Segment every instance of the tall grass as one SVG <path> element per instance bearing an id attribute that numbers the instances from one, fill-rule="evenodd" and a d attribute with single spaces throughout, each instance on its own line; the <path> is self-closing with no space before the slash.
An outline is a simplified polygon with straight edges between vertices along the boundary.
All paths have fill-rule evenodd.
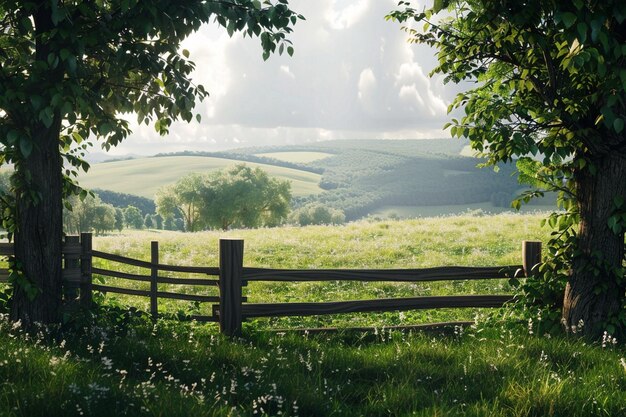
<path id="1" fill-rule="evenodd" d="M 205 266 L 216 266 L 218 262 L 218 242 L 221 237 L 236 237 L 244 239 L 244 266 L 297 269 L 344 268 L 382 269 L 387 268 L 419 268 L 456 265 L 469 266 L 521 265 L 521 241 L 526 240 L 546 240 L 548 231 L 539 227 L 539 215 L 502 214 L 495 216 L 474 216 L 470 215 L 397 221 L 362 221 L 339 226 L 314 226 L 303 228 L 292 227 L 222 232 L 203 232 L 191 234 L 156 231 L 134 232 L 95 238 L 94 243 L 95 249 L 149 260 L 150 239 L 160 241 L 160 263 Z M 472 281 L 461 280 L 452 282 L 438 282 L 413 284 L 399 283 L 328 282 L 294 284 L 259 282 L 250 284 L 244 291 L 250 302 L 326 301 L 464 294 L 507 294 L 513 291 L 506 280 Z M 481 310 L 473 309 L 446 309 L 400 313 L 360 314 L 297 318 L 261 319 L 254 321 L 254 326 L 288 327 L 299 326 L 359 326 L 373 324 L 381 326 L 439 321 L 470 320 Z M 189 310 L 206 314 L 211 311 L 209 305 L 199 306 L 184 302 L 162 301 L 158 307 L 163 311 Z M 147 298 L 118 297 L 122 302 L 145 310 L 149 307 Z M 129 283 L 107 278 L 105 283 L 148 289 L 148 284 Z M 99 266 L 116 269 L 120 266 L 102 261 Z M 127 267 L 126 272 L 141 273 L 139 269 Z M 162 289 L 182 291 L 171 286 Z M 193 288 L 190 292 L 207 291 Z M 209 290 L 206 294 L 217 295 Z"/>

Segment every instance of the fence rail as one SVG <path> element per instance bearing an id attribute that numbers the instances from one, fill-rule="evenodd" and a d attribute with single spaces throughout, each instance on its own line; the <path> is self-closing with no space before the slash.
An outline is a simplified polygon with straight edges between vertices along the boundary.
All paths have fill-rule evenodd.
<path id="1" fill-rule="evenodd" d="M 63 278 L 65 287 L 64 292 L 68 302 L 78 302 L 85 307 L 91 307 L 93 291 L 122 294 L 150 298 L 150 312 L 154 318 L 158 318 L 158 299 L 170 299 L 212 303 L 211 315 L 194 315 L 189 318 L 203 322 L 219 322 L 221 331 L 228 335 L 240 335 L 243 320 L 256 317 L 302 316 L 362 312 L 380 312 L 425 309 L 474 307 L 479 308 L 499 307 L 512 300 L 512 295 L 457 295 L 327 302 L 263 303 L 248 303 L 242 292 L 248 282 L 261 281 L 287 282 L 340 281 L 357 281 L 414 282 L 497 279 L 529 276 L 541 260 L 541 242 L 527 241 L 522 242 L 522 265 L 479 267 L 466 267 L 454 266 L 417 269 L 383 269 L 376 270 L 354 269 L 293 270 L 281 269 L 253 268 L 243 266 L 244 240 L 221 239 L 219 246 L 219 267 L 208 267 L 169 265 L 159 263 L 159 242 L 151 242 L 151 261 L 139 260 L 92 249 L 92 235 L 84 232 L 81 236 L 67 236 L 63 247 L 64 261 Z M 180 293 L 159 290 L 159 284 L 190 286 L 216 286 L 219 290 L 219 296 Z M 93 283 L 93 275 L 150 283 L 150 289 L 133 289 Z M 145 275 L 93 267 L 93 259 L 100 259 L 150 270 Z M 162 271 L 198 274 L 218 277 L 218 279 L 198 278 L 178 278 L 159 276 Z M 13 255 L 13 244 L 0 242 L 0 257 Z M 7 269 L 0 269 L 0 282 L 7 282 L 9 275 Z"/>

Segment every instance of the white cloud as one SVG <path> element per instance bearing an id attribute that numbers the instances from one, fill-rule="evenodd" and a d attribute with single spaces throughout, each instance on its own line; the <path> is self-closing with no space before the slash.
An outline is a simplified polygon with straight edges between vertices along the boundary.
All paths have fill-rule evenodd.
<path id="1" fill-rule="evenodd" d="M 295 79 L 295 76 L 291 71 L 288 65 L 281 65 L 280 67 L 280 71 L 284 74 L 290 78 Z"/>
<path id="2" fill-rule="evenodd" d="M 447 119 L 446 110 L 458 87 L 443 84 L 440 78 L 429 78 L 427 74 L 436 63 L 433 51 L 426 47 L 407 43 L 407 34 L 399 29 L 401 24 L 385 21 L 384 16 L 396 6 L 396 0 L 291 0 L 289 6 L 306 17 L 306 21 L 297 22 L 290 37 L 296 50 L 294 57 L 273 55 L 266 61 L 262 61 L 260 41 L 236 34 L 230 39 L 223 29 L 213 25 L 204 27 L 183 43 L 197 66 L 193 76 L 195 82 L 203 84 L 211 95 L 196 108 L 202 115 L 202 123 L 174 123 L 168 138 L 160 138 L 152 126 L 134 126 L 134 134 L 116 152 L 152 153 L 188 149 L 208 151 L 236 146 L 291 143 L 344 138 L 411 138 L 449 136 L 440 129 Z"/>
<path id="3" fill-rule="evenodd" d="M 357 96 L 361 104 L 366 111 L 371 111 L 375 108 L 376 78 L 371 68 L 365 68 L 360 74 L 358 84 L 358 92 Z"/>
<path id="4" fill-rule="evenodd" d="M 333 0 L 327 9 L 325 17 L 331 28 L 337 30 L 341 30 L 348 29 L 364 17 L 369 7 L 369 0 L 359 0 L 355 1 L 347 0 Z"/>

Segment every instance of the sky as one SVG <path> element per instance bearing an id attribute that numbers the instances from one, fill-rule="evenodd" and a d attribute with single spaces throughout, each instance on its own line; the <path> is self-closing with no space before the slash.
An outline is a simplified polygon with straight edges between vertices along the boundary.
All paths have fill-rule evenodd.
<path id="1" fill-rule="evenodd" d="M 204 85 L 211 95 L 195 108 L 202 116 L 201 122 L 175 122 L 167 137 L 160 137 L 152 127 L 130 122 L 134 133 L 110 153 L 114 155 L 133 154 L 151 155 L 159 152 L 194 151 L 215 151 L 249 146 L 303 144 L 332 139 L 415 139 L 449 137 L 449 133 L 441 129 L 448 119 L 447 108 L 460 87 L 453 85 L 445 85 L 441 76 L 430 78 L 429 74 L 436 62 L 433 50 L 426 46 L 409 44 L 400 23 L 384 20 L 385 15 L 396 7 L 398 0 L 289 0 L 290 8 L 306 17 L 306 21 L 299 21 L 290 36 L 295 48 L 294 57 L 274 55 L 264 62 L 259 39 L 236 34 L 230 39 L 224 29 L 214 24 L 206 25 L 182 44 L 198 67 L 192 77 L 195 82 Z"/>

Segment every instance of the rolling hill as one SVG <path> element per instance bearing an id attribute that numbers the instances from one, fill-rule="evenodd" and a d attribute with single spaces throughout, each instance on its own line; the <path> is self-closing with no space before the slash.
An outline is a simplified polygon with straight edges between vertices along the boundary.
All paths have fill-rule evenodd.
<path id="1" fill-rule="evenodd" d="M 347 220 L 355 220 L 369 215 L 411 217 L 423 215 L 455 213 L 478 208 L 488 212 L 508 210 L 510 202 L 522 187 L 518 183 L 514 165 L 502 165 L 498 173 L 491 169 L 480 169 L 476 167 L 482 161 L 463 152 L 467 145 L 466 141 L 450 139 L 427 140 L 348 140 L 320 142 L 302 145 L 251 147 L 222 152 L 185 152 L 94 164 L 89 172 L 81 176 L 80 182 L 85 188 L 106 190 L 152 198 L 159 187 L 175 182 L 182 176 L 191 172 L 204 172 L 227 167 L 237 163 L 244 163 L 264 169 L 271 175 L 290 180 L 294 197 L 294 208 L 310 203 L 318 203 L 344 211 Z M 552 200 L 542 207 L 535 205 L 535 209 L 550 209 Z"/>
<path id="2" fill-rule="evenodd" d="M 140 196 L 152 199 L 159 188 L 164 185 L 174 183 L 181 177 L 192 172 L 203 172 L 225 168 L 241 162 L 237 160 L 221 158 L 200 156 L 161 156 L 93 164 L 90 170 L 79 177 L 79 183 L 84 187 L 90 189 L 101 189 Z M 293 196 L 306 196 L 323 191 L 319 186 L 321 175 L 309 172 L 277 166 L 250 162 L 245 163 L 251 166 L 262 168 L 271 175 L 291 181 Z"/>

